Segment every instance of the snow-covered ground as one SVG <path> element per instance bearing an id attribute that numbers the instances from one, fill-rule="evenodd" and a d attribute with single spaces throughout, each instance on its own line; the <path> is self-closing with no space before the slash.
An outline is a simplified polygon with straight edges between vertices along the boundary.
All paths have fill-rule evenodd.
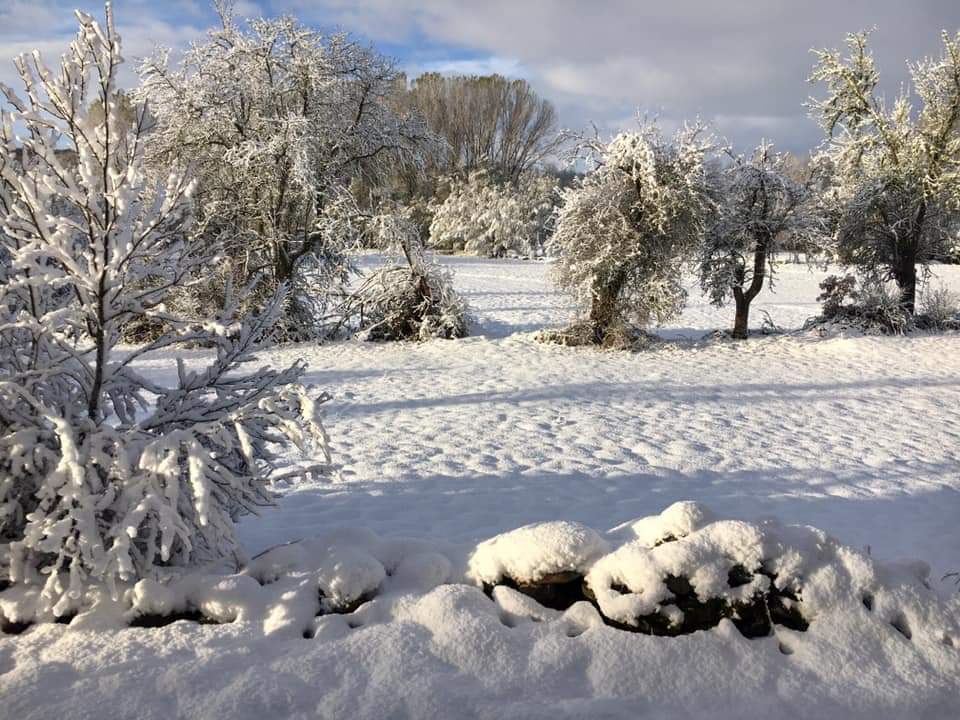
<path id="1" fill-rule="evenodd" d="M 335 481 L 281 488 L 278 507 L 240 523 L 241 541 L 250 557 L 279 543 L 327 534 L 335 526 L 370 529 L 381 536 L 355 535 L 368 557 L 321 574 L 359 568 L 394 594 L 349 616 L 318 623 L 313 639 L 270 630 L 293 625 L 299 590 L 280 584 L 248 621 L 214 626 L 183 622 L 154 630 L 38 625 L 15 637 L 0 636 L 0 717 L 331 717 L 370 718 L 471 717 L 952 718 L 960 716 L 960 653 L 955 586 L 942 575 L 960 566 L 960 336 L 814 338 L 806 335 L 759 337 L 746 343 L 696 338 L 732 322 L 732 309 L 716 310 L 694 291 L 685 314 L 660 334 L 675 341 L 651 352 L 633 354 L 538 344 L 533 332 L 568 321 L 573 307 L 550 287 L 542 262 L 447 259 L 476 316 L 472 338 L 392 345 L 355 342 L 288 346 L 267 353 L 271 365 L 308 360 L 307 381 L 333 394 L 325 419 L 339 473 Z M 814 525 L 874 559 L 919 558 L 931 564 L 930 582 L 954 615 L 926 611 L 909 589 L 895 596 L 909 614 L 912 640 L 890 626 L 900 609 L 881 598 L 874 613 L 838 599 L 807 634 L 778 630 L 778 637 L 744 640 L 726 620 L 712 630 L 678 638 L 648 637 L 606 627 L 584 615 L 518 622 L 538 612 L 502 592 L 494 605 L 477 588 L 436 580 L 458 573 L 443 563 L 498 533 L 537 521 L 574 520 L 600 532 L 661 511 L 679 499 L 700 501 L 721 516 Z M 797 328 L 816 311 L 817 284 L 825 273 L 786 264 L 773 295 L 764 292 L 753 305 L 753 324 L 759 326 L 765 309 L 779 327 Z M 405 565 L 398 535 L 425 540 Z M 960 268 L 936 268 L 941 282 L 960 291 Z M 176 371 L 168 357 L 144 368 L 160 379 Z M 233 607 L 214 592 L 210 612 Z M 403 594 L 408 580 L 424 594 Z"/>
<path id="2" fill-rule="evenodd" d="M 550 287 L 543 262 L 448 258 L 475 315 L 474 336 L 460 341 L 407 344 L 339 343 L 321 347 L 292 346 L 270 353 L 277 365 L 305 357 L 311 365 L 306 380 L 334 395 L 326 415 L 335 459 L 342 466 L 341 482 L 289 489 L 275 512 L 241 523 L 241 536 L 249 553 L 343 523 L 391 533 L 473 542 L 538 519 L 574 519 L 600 529 L 659 510 L 679 499 L 698 499 L 725 515 L 754 519 L 771 515 L 824 528 L 846 542 L 886 557 L 921 557 L 931 563 L 936 579 L 960 564 L 960 336 L 854 338 L 762 337 L 745 342 L 687 342 L 640 354 L 549 346 L 533 341 L 533 331 L 569 321 L 573 306 Z M 751 318 L 759 326 L 765 309 L 779 326 L 796 329 L 817 310 L 818 283 L 826 273 L 808 271 L 804 265 L 783 265 L 775 294 L 764 293 L 755 302 Z M 695 291 L 685 313 L 661 334 L 696 338 L 732 323 L 732 309 L 715 309 Z M 960 291 L 960 267 L 938 267 L 939 281 Z"/>

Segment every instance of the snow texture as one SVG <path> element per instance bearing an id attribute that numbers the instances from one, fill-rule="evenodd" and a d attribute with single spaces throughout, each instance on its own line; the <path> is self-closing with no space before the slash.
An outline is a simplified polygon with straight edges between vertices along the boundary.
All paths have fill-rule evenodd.
<path id="1" fill-rule="evenodd" d="M 924 566 L 877 561 L 810 527 L 707 519 L 711 514 L 693 503 L 681 503 L 635 523 L 652 537 L 675 536 L 680 526 L 692 530 L 684 537 L 651 547 L 635 539 L 602 556 L 607 543 L 595 532 L 575 523 L 544 523 L 501 534 L 472 549 L 449 546 L 442 553 L 426 543 L 352 530 L 331 530 L 320 537 L 270 549 L 233 576 L 186 575 L 163 582 L 142 579 L 117 601 L 91 592 L 92 605 L 68 625 L 37 624 L 15 638 L 0 639 L 0 686 L 12 717 L 96 717 L 106 691 L 118 717 L 169 717 L 171 692 L 181 715 L 256 718 L 266 710 L 289 717 L 438 717 L 521 717 L 634 716 L 638 706 L 674 713 L 726 718 L 773 712 L 798 717 L 900 717 L 922 707 L 924 717 L 950 717 L 960 685 L 960 599 L 944 599 L 928 587 Z M 649 637 L 606 626 L 594 606 L 580 601 L 562 612 L 545 608 L 510 587 L 496 586 L 490 599 L 476 586 L 502 568 L 535 574 L 571 567 L 588 571 L 588 584 L 598 590 L 615 578 L 632 592 L 609 598 L 598 591 L 600 610 L 622 623 L 668 596 L 661 581 L 668 574 L 686 573 L 701 596 L 752 595 L 758 581 L 732 589 L 725 582 L 731 563 L 758 569 L 763 561 L 777 576 L 777 583 L 795 585 L 810 627 L 803 633 L 776 626 L 771 636 L 747 641 L 724 619 L 713 629 L 677 638 Z M 9 600 L 4 592 L 0 610 L 12 620 L 29 598 Z M 180 622 L 145 630 L 145 618 L 179 613 Z M 78 692 L 89 683 L 99 683 L 101 692 Z M 472 557 L 466 574 L 450 572 Z"/>
<path id="2" fill-rule="evenodd" d="M 546 284 L 544 262 L 442 260 L 455 267 L 457 288 L 475 309 L 475 338 L 388 346 L 351 341 L 322 346 L 287 346 L 263 354 L 273 367 L 304 358 L 307 382 L 337 388 L 327 417 L 338 478 L 279 486 L 279 508 L 241 521 L 238 534 L 251 561 L 238 575 L 170 575 L 125 588 L 116 601 L 91 589 L 87 609 L 66 625 L 46 621 L 0 639 L 0 714 L 14 718 L 101 717 L 106 703 L 115 717 L 539 718 L 626 717 L 956 718 L 960 689 L 960 599 L 944 573 L 956 569 L 960 543 L 956 528 L 960 467 L 960 357 L 957 334 L 817 339 L 803 335 L 760 337 L 745 343 L 698 339 L 731 319 L 695 292 L 677 324 L 658 330 L 670 342 L 653 352 L 629 353 L 543 346 L 532 333 L 570 321 L 571 305 Z M 551 538 L 600 590 L 615 586 L 627 610 L 643 610 L 662 593 L 664 571 L 684 570 L 700 592 L 733 593 L 722 581 L 731 563 L 766 563 L 777 584 L 795 583 L 808 631 L 776 627 L 772 636 L 746 640 L 728 619 L 709 630 L 673 638 L 648 636 L 609 627 L 591 602 L 551 611 L 506 586 L 485 594 L 469 560 L 486 556 L 495 568 L 557 568 L 562 558 L 546 552 L 533 564 L 514 529 L 527 526 L 574 530 Z M 768 310 L 778 325 L 796 330 L 815 311 L 821 273 L 786 264 L 775 292 L 756 299 L 754 321 Z M 13 587 L 0 593 L 5 624 L 25 623 L 34 616 L 30 592 Z M 175 362 L 155 357 L 138 363 L 138 370 L 162 385 L 176 378 Z M 589 527 L 611 548 L 597 558 L 570 549 L 591 547 Z M 939 282 L 960 288 L 957 268 L 935 267 Z M 187 369 L 206 363 L 209 352 L 178 352 Z M 184 619 L 161 627 L 139 627 L 172 610 Z M 903 424 L 904 412 L 925 419 L 921 430 Z"/>

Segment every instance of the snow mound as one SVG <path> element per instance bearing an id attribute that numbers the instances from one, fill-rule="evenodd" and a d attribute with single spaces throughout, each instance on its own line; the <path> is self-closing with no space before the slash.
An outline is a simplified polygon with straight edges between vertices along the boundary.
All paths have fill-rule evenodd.
<path id="1" fill-rule="evenodd" d="M 608 551 L 610 545 L 593 530 L 581 524 L 567 521 L 556 521 L 531 524 L 494 537 L 480 544 L 469 558 L 468 576 L 478 584 L 494 585 L 506 577 L 517 583 L 534 583 L 547 576 L 563 573 L 584 573 L 596 559 Z"/>
<path id="2" fill-rule="evenodd" d="M 610 534 L 628 535 L 646 547 L 653 547 L 662 543 L 684 537 L 695 531 L 714 519 L 713 513 L 702 505 L 692 501 L 680 501 L 671 505 L 658 515 L 650 516 L 627 522 L 612 529 Z"/>

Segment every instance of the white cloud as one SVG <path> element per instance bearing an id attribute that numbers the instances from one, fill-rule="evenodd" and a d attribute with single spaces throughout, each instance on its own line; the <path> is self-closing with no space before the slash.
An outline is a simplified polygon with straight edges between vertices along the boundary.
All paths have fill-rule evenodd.
<path id="1" fill-rule="evenodd" d="M 939 53 L 939 30 L 960 28 L 960 3 L 955 0 L 860 0 L 844 3 L 833 0 L 675 0 L 669 3 L 607 0 L 488 0 L 482 4 L 453 0 L 238 0 L 236 10 L 241 17 L 288 12 L 322 28 L 341 27 L 376 42 L 388 42 L 407 49 L 403 58 L 407 71 L 523 76 L 558 106 L 563 125 L 576 128 L 594 120 L 600 128 L 618 128 L 639 109 L 660 114 L 665 123 L 695 116 L 711 119 L 736 144 L 751 144 L 770 134 L 786 149 L 803 150 L 819 141 L 818 129 L 807 118 L 802 104 L 812 90 L 806 82 L 812 63 L 809 47 L 837 47 L 845 32 L 877 25 L 873 43 L 887 91 L 893 93 L 906 78 L 904 60 Z M 115 0 L 117 19 L 130 57 L 147 54 L 155 43 L 181 47 L 214 20 L 207 0 Z M 73 23 L 63 0 L 0 0 L 0 80 L 10 80 L 13 66 L 2 61 L 23 48 L 39 46 L 54 58 L 68 43 Z M 96 14 L 102 13 L 101 0 L 73 0 Z M 450 60 L 442 57 L 443 48 L 454 48 Z"/>
<path id="2" fill-rule="evenodd" d="M 906 79 L 904 60 L 939 53 L 939 30 L 960 28 L 960 4 L 954 0 L 879 0 L 839 3 L 834 0 L 724 0 L 679 0 L 667 4 L 632 0 L 595 0 L 588 4 L 575 0 L 488 0 L 482 4 L 439 0 L 274 0 L 272 5 L 292 8 L 305 17 L 335 23 L 377 41 L 406 42 L 415 49 L 424 42 L 466 49 L 482 57 L 512 58 L 544 95 L 555 99 L 567 126 L 595 119 L 602 127 L 641 108 L 659 111 L 666 117 L 718 117 L 723 125 L 739 123 L 729 134 L 742 142 L 758 140 L 761 133 L 779 130 L 791 133 L 784 143 L 800 148 L 817 143 L 818 131 L 806 118 L 803 102 L 811 91 L 806 82 L 812 63 L 809 48 L 841 45 L 845 32 L 877 25 L 874 47 L 887 87 L 891 93 Z M 776 128 L 760 118 L 785 118 Z"/>

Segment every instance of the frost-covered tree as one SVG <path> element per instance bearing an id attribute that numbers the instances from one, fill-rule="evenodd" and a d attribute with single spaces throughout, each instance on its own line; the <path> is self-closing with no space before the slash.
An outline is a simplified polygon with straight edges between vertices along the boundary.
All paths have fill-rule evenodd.
<path id="1" fill-rule="evenodd" d="M 702 288 L 719 307 L 733 298 L 736 310 L 732 337 L 742 339 L 747 337 L 750 304 L 767 283 L 772 290 L 776 268 L 776 252 L 787 243 L 794 251 L 802 250 L 808 254 L 816 249 L 825 232 L 825 226 L 810 185 L 791 178 L 789 172 L 789 156 L 775 153 L 770 144 L 762 143 L 749 158 L 736 156 L 721 170 L 718 180 L 718 206 L 709 224 L 698 256 L 698 266 Z"/>
<path id="2" fill-rule="evenodd" d="M 157 121 L 150 140 L 150 159 L 160 167 L 187 158 L 199 179 L 196 202 L 209 234 L 224 239 L 230 277 L 243 281 L 262 277 L 267 295 L 283 282 L 291 285 L 290 308 L 294 334 L 310 333 L 326 291 L 343 283 L 351 270 L 348 253 L 357 239 L 359 210 L 347 190 L 353 177 L 374 178 L 405 162 L 416 162 L 418 144 L 428 136 L 423 123 L 395 103 L 398 74 L 390 62 L 343 34 L 323 35 L 289 18 L 248 20 L 245 26 L 234 18 L 229 2 L 217 3 L 222 24 L 189 49 L 175 68 L 164 51 L 142 64 L 140 97 L 149 101 Z"/>
<path id="3" fill-rule="evenodd" d="M 681 281 L 682 264 L 702 239 L 708 212 L 713 206 L 705 160 L 712 147 L 701 126 L 683 128 L 672 138 L 665 138 L 655 124 L 648 122 L 635 131 L 621 133 L 606 144 L 594 142 L 584 146 L 593 169 L 572 187 L 562 192 L 562 200 L 550 246 L 557 257 L 555 278 L 560 287 L 571 291 L 586 310 L 590 342 L 602 343 L 610 332 L 626 324 L 646 325 L 668 319 L 680 310 L 686 296 Z"/>
<path id="4" fill-rule="evenodd" d="M 237 323 L 231 306 L 199 323 L 171 314 L 163 305 L 171 287 L 194 282 L 211 257 L 191 242 L 188 212 L 193 183 L 177 171 L 155 180 L 143 168 L 148 110 L 138 105 L 132 126 L 116 99 L 116 75 L 121 62 L 120 43 L 108 3 L 105 25 L 78 11 L 79 32 L 57 69 L 47 68 L 38 53 L 16 59 L 25 94 L 1 88 L 11 109 L 0 114 L 0 241 L 8 261 L 0 282 L 0 574 L 17 583 L 43 584 L 41 600 L 59 616 L 81 602 L 84 587 L 91 579 L 113 585 L 149 573 L 155 566 L 213 561 L 235 553 L 233 519 L 270 502 L 267 477 L 275 470 L 274 443 L 291 440 L 305 449 L 315 440 L 327 452 L 314 401 L 296 381 L 303 368 L 240 370 L 253 359 L 254 343 L 276 319 L 280 304 L 275 299 L 261 315 Z M 169 330 L 141 348 L 119 351 L 117 345 L 121 326 L 140 317 L 160 319 Z M 169 354 L 184 343 L 211 346 L 214 357 L 208 366 L 191 368 Z M 175 366 L 172 386 L 141 372 L 137 366 L 152 359 Z M 91 97 L 99 100 L 100 112 L 91 112 Z"/>
<path id="5" fill-rule="evenodd" d="M 950 217 L 960 204 L 960 36 L 943 35 L 943 55 L 910 65 L 913 92 L 903 91 L 889 108 L 877 91 L 879 75 L 868 47 L 867 33 L 847 35 L 848 57 L 835 50 L 821 50 L 811 80 L 826 85 L 826 98 L 812 103 L 812 110 L 829 137 L 825 151 L 836 168 L 835 196 L 838 206 L 837 252 L 841 260 L 859 269 L 874 281 L 896 280 L 903 309 L 910 314 L 914 313 L 917 290 L 917 270 L 942 254 L 949 233 Z"/>
<path id="6" fill-rule="evenodd" d="M 485 257 L 504 257 L 508 255 L 543 255 L 551 221 L 558 197 L 556 179 L 539 173 L 531 172 L 522 174 L 516 183 L 498 182 L 489 170 L 476 170 L 463 179 L 453 179 L 447 197 L 436 207 L 430 227 L 431 242 L 435 248 L 460 249 Z"/>

